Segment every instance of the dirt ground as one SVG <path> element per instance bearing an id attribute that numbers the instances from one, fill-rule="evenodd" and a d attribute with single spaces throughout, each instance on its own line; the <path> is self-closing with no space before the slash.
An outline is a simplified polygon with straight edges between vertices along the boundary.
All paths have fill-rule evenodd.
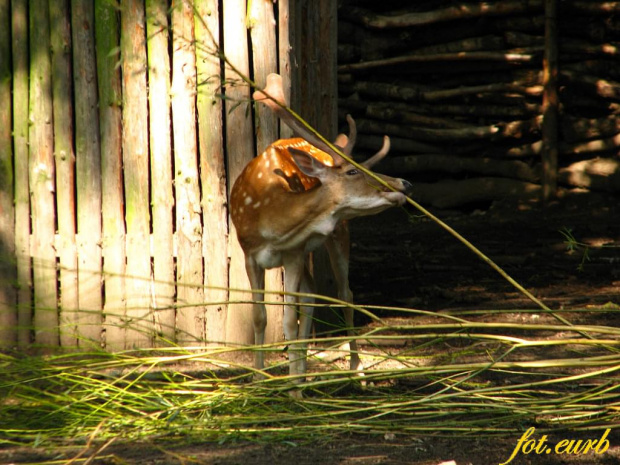
<path id="1" fill-rule="evenodd" d="M 470 209 L 466 212 L 436 212 L 440 217 L 471 241 L 519 282 L 553 309 L 620 304 L 620 206 L 617 197 L 573 194 L 545 208 L 503 201 L 483 210 Z M 351 226 L 352 234 L 351 281 L 356 303 L 402 306 L 440 311 L 452 311 L 460 309 L 508 309 L 535 308 L 533 304 L 459 242 L 431 221 L 408 209 L 406 213 L 398 210 L 354 221 Z M 339 436 L 320 443 L 299 443 L 267 444 L 243 442 L 189 444 L 155 441 L 126 444 L 119 440 L 104 449 L 71 447 L 64 450 L 0 449 L 0 463 L 43 463 L 138 464 L 142 465 L 171 464 L 256 465 L 319 464 L 363 465 L 368 464 L 457 465 L 500 464 L 508 461 L 519 442 L 520 434 L 503 438 L 465 436 L 441 437 L 429 431 L 427 435 L 416 437 L 394 434 L 382 436 Z M 564 439 L 600 439 L 601 432 L 578 433 L 567 430 L 547 437 L 548 448 L 526 454 L 521 450 L 511 462 L 516 465 L 537 464 L 546 465 L 575 464 L 610 465 L 620 463 L 620 430 L 615 429 L 606 438 L 609 448 L 603 453 L 591 452 L 587 455 L 561 454 L 552 448 Z M 597 323 L 613 326 L 620 326 L 620 311 L 607 312 Z M 567 249 L 567 237 L 562 230 L 583 245 L 572 251 Z M 543 435 L 535 432 L 532 437 L 538 441 Z M 390 313 L 383 312 L 381 318 L 391 318 Z M 367 324 L 360 317 L 359 325 Z"/>

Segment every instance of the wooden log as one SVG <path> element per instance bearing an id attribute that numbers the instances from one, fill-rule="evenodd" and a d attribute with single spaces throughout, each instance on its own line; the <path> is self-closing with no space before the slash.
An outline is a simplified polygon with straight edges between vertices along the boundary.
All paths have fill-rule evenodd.
<path id="1" fill-rule="evenodd" d="M 17 276 L 15 250 L 15 211 L 13 201 L 14 182 L 13 169 L 13 154 L 11 136 L 11 78 L 11 65 L 9 60 L 4 59 L 0 61 L 0 101 L 5 102 L 0 109 L 0 181 L 0 242 L 1 246 L 0 253 L 0 349 L 14 349 L 17 342 L 17 305 L 16 280 Z M 10 6 L 8 1 L 1 1 L 0 9 L 0 56 L 9 58 L 11 48 L 10 33 Z"/>
<path id="2" fill-rule="evenodd" d="M 174 147 L 174 179 L 176 207 L 177 257 L 177 302 L 179 310 L 177 314 L 177 344 L 188 345 L 204 344 L 206 336 L 206 328 L 203 287 L 202 236 L 202 215 L 200 199 L 195 106 L 196 73 L 193 7 L 183 0 L 174 0 L 172 10 L 173 49 L 172 62 L 172 116 Z"/>
<path id="3" fill-rule="evenodd" d="M 483 51 L 447 53 L 428 55 L 409 55 L 350 64 L 345 64 L 338 67 L 338 72 L 350 72 L 365 71 L 377 68 L 414 63 L 418 64 L 423 63 L 452 62 L 467 61 L 482 61 L 506 63 L 519 64 L 535 62 L 538 58 L 539 53 L 542 51 L 542 47 L 530 47 L 521 51 L 507 51 L 505 52 Z"/>
<path id="4" fill-rule="evenodd" d="M 593 14 L 600 14 L 605 15 L 613 13 L 620 13 L 620 2 L 609 1 L 605 2 L 572 1 L 572 2 L 567 3 L 567 6 L 578 11 Z"/>
<path id="5" fill-rule="evenodd" d="M 94 3 L 75 0 L 72 3 L 72 22 L 81 26 L 72 28 L 73 40 L 76 129 L 76 175 L 78 246 L 79 286 L 80 311 L 78 315 L 77 330 L 79 345 L 83 347 L 100 348 L 102 339 L 102 255 L 101 242 L 102 218 L 100 214 L 102 205 L 101 161 L 97 89 L 97 73 L 95 59 L 94 28 Z"/>
<path id="6" fill-rule="evenodd" d="M 517 198 L 521 200 L 530 199 L 535 199 L 540 197 L 541 185 L 512 179 L 489 177 L 480 177 L 461 180 L 450 180 L 438 182 L 433 184 L 423 183 L 415 183 L 412 197 L 421 203 L 431 205 L 437 208 L 456 208 L 475 203 L 490 202 L 507 198 Z"/>
<path id="7" fill-rule="evenodd" d="M 560 127 L 562 140 L 566 143 L 574 143 L 597 139 L 606 139 L 620 133 L 620 119 L 615 115 L 599 118 L 581 118 L 569 115 L 564 115 L 561 119 L 561 125 Z"/>
<path id="8" fill-rule="evenodd" d="M 31 225 L 30 219 L 29 156 L 28 136 L 29 132 L 29 72 L 28 27 L 28 0 L 17 0 L 11 2 L 11 14 L 12 48 L 11 46 L 13 92 L 12 93 L 14 176 L 15 228 L 15 247 L 17 275 L 17 346 L 22 350 L 31 344 L 32 320 L 32 269 L 30 249 Z"/>
<path id="9" fill-rule="evenodd" d="M 126 247 L 122 166 L 121 99 L 121 85 L 120 70 L 118 66 L 119 56 L 114 50 L 119 50 L 119 25 L 116 7 L 105 0 L 95 0 L 95 26 L 100 129 L 101 136 L 102 216 L 102 253 L 105 257 L 103 266 L 105 293 L 105 299 L 103 308 L 105 341 L 105 347 L 109 350 L 120 350 L 125 348 L 126 332 L 126 290 L 125 285 L 126 263 Z"/>
<path id="10" fill-rule="evenodd" d="M 360 23 L 366 27 L 379 29 L 394 28 L 400 28 L 425 25 L 448 21 L 489 16 L 500 16 L 539 11 L 542 7 L 542 0 L 530 0 L 526 1 L 505 1 L 492 4 L 485 2 L 474 4 L 466 4 L 427 11 L 412 12 L 395 15 L 379 15 L 367 10 L 359 8 L 346 8 L 344 16 L 348 20 Z"/>
<path id="11" fill-rule="evenodd" d="M 377 103 L 371 103 L 364 108 L 366 115 L 372 118 L 382 120 L 408 124 L 425 127 L 432 127 L 442 129 L 462 129 L 471 128 L 471 125 L 451 119 L 419 114 L 412 111 L 397 108 L 389 104 Z"/>
<path id="12" fill-rule="evenodd" d="M 450 129 L 436 129 L 389 123 L 377 120 L 357 119 L 356 121 L 359 132 L 375 134 L 392 135 L 408 139 L 430 142 L 461 141 L 471 140 L 490 139 L 499 134 L 501 129 L 496 125 L 480 127 L 474 127 Z"/>
<path id="13" fill-rule="evenodd" d="M 54 196 L 55 180 L 53 154 L 53 127 L 50 123 L 53 119 L 51 71 L 49 6 L 47 0 L 34 0 L 29 3 L 30 22 L 29 26 L 30 40 L 30 93 L 29 166 L 31 199 L 32 243 L 34 298 L 34 321 L 35 343 L 45 351 L 59 345 L 57 295 L 55 237 L 56 213 Z"/>
<path id="14" fill-rule="evenodd" d="M 173 237 L 173 210 L 174 204 L 172 170 L 172 151 L 170 85 L 170 60 L 168 50 L 169 45 L 168 2 L 164 0 L 148 0 L 146 4 L 146 14 L 149 96 L 149 134 L 150 146 L 151 194 L 153 250 L 153 288 L 156 332 L 165 343 L 176 341 L 176 319 L 174 302 L 175 288 L 175 271 Z"/>
<path id="15" fill-rule="evenodd" d="M 397 137 L 391 137 L 390 142 L 391 152 L 416 153 L 443 153 L 444 151 L 442 147 L 436 146 L 431 144 L 419 142 L 414 140 Z M 383 136 L 358 133 L 356 148 L 358 152 L 362 150 L 375 152 L 382 146 L 383 140 Z"/>
<path id="16" fill-rule="evenodd" d="M 225 90 L 226 145 L 229 193 L 234 182 L 245 166 L 254 155 L 253 130 L 249 109 L 250 101 L 250 89 L 243 85 L 228 85 Z M 249 77 L 249 57 L 247 45 L 247 32 L 245 20 L 246 4 L 245 0 L 225 0 L 223 4 L 223 27 L 224 53 L 237 70 Z M 248 344 L 254 342 L 251 304 L 235 302 L 241 300 L 250 301 L 250 293 L 231 292 L 226 323 L 226 342 Z M 238 243 L 234 226 L 229 221 L 229 283 L 231 290 L 250 289 L 249 281 L 246 274 L 244 255 Z M 239 77 L 234 70 L 227 66 L 224 75 L 227 83 L 238 82 Z"/>
<path id="17" fill-rule="evenodd" d="M 593 94 L 606 99 L 612 99 L 616 100 L 620 99 L 620 83 L 612 81 L 601 79 L 595 76 L 591 76 L 580 74 L 570 71 L 566 71 L 562 70 L 560 74 L 562 80 L 572 84 L 578 85 Z"/>
<path id="18" fill-rule="evenodd" d="M 447 173 L 452 174 L 472 173 L 477 175 L 490 176 L 512 179 L 516 179 L 529 182 L 539 182 L 541 176 L 524 162 L 516 160 L 501 160 L 490 158 L 479 158 L 463 157 L 444 154 L 433 154 L 431 155 L 416 155 L 393 157 L 387 158 L 381 162 L 380 169 L 383 173 L 401 176 L 405 176 L 427 172 Z"/>
<path id="19" fill-rule="evenodd" d="M 252 49 L 253 69 L 254 80 L 259 87 L 266 87 L 266 79 L 268 74 L 277 72 L 278 68 L 275 20 L 273 2 L 252 2 L 249 21 L 251 25 L 250 33 Z M 271 110 L 266 105 L 255 105 L 256 122 L 255 126 L 257 154 L 261 153 L 272 143 L 278 139 L 278 132 L 279 122 Z M 265 342 L 271 342 L 282 340 L 282 322 L 283 316 L 282 305 L 266 305 L 267 317 L 267 326 L 265 332 Z M 282 269 L 266 270 L 265 277 L 266 290 L 281 293 L 284 289 Z M 283 301 L 283 294 L 267 296 L 267 301 Z"/>
<path id="20" fill-rule="evenodd" d="M 78 313 L 79 309 L 78 264 L 76 242 L 75 179 L 75 156 L 73 144 L 74 136 L 73 79 L 71 69 L 71 57 L 68 51 L 72 50 L 69 5 L 65 2 L 50 2 L 49 7 L 51 24 L 52 68 L 54 128 L 54 153 L 56 172 L 56 202 L 58 213 L 58 232 L 57 251 L 59 258 L 59 286 L 60 300 L 59 304 L 60 342 L 63 347 L 74 348 L 78 346 Z"/>
<path id="21" fill-rule="evenodd" d="M 223 133 L 222 108 L 220 73 L 220 61 L 214 49 L 218 47 L 220 18 L 217 0 L 202 0 L 194 3 L 196 9 L 197 77 L 198 81 L 197 98 L 200 172 L 202 189 L 203 231 L 203 241 L 205 302 L 209 304 L 206 308 L 206 339 L 208 345 L 223 343 L 226 338 L 226 327 L 228 291 L 228 234 L 226 174 Z M 198 44 L 207 44 L 202 47 Z"/>
<path id="22" fill-rule="evenodd" d="M 560 182 L 571 186 L 612 193 L 616 193 L 620 192 L 620 161 L 614 158 L 594 158 L 596 159 L 584 160 L 572 164 L 559 170 L 559 180 Z"/>
<path id="23" fill-rule="evenodd" d="M 542 109 L 543 116 L 542 129 L 542 166 L 543 170 L 542 181 L 542 198 L 544 205 L 556 197 L 557 185 L 558 153 L 558 127 L 559 107 L 558 84 L 558 19 L 557 0 L 545 0 L 545 15 L 546 19 L 545 34 L 545 52 L 543 62 L 543 83 L 544 87 Z"/>
<path id="24" fill-rule="evenodd" d="M 127 347 L 151 347 L 153 343 L 154 331 L 153 313 L 150 308 L 150 251 L 145 246 L 149 241 L 150 217 L 149 213 L 148 144 L 148 125 L 146 75 L 146 34 L 144 5 L 141 0 L 122 0 L 121 5 L 121 53 L 123 94 L 122 115 L 123 130 L 122 135 L 124 185 L 125 199 L 125 217 L 127 232 L 126 300 L 127 304 L 126 317 L 127 321 L 126 342 Z"/>

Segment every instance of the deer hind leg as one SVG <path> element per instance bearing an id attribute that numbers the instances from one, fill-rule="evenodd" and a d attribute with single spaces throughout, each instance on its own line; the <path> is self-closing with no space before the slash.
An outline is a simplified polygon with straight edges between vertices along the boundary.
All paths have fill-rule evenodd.
<path id="1" fill-rule="evenodd" d="M 304 256 L 295 254 L 284 258 L 285 282 L 284 332 L 286 340 L 289 341 L 288 353 L 289 359 L 289 371 L 291 375 L 299 375 L 304 374 L 306 354 L 303 345 L 298 343 L 300 325 L 298 321 L 298 305 L 300 301 L 297 295 L 291 295 L 299 293 L 300 285 L 304 271 Z"/>
<path id="2" fill-rule="evenodd" d="M 314 297 L 303 296 L 299 298 L 301 304 L 299 311 L 299 324 L 298 337 L 302 340 L 309 340 L 313 317 L 314 306 L 310 305 L 303 305 L 304 303 L 309 304 L 314 304 Z M 316 294 L 316 289 L 314 281 L 308 267 L 308 262 L 307 259 L 304 263 L 304 267 L 300 285 L 300 293 L 307 294 Z M 307 342 L 300 343 L 304 356 L 300 363 L 303 374 L 306 372 L 307 364 Z"/>
<path id="3" fill-rule="evenodd" d="M 338 224 L 331 235 L 327 238 L 326 246 L 337 285 L 339 299 L 349 303 L 353 303 L 353 296 L 349 286 L 349 265 L 350 245 L 348 224 L 343 221 Z M 347 335 L 351 337 L 350 344 L 350 369 L 358 372 L 364 369 L 359 356 L 356 338 L 356 333 L 354 329 L 354 314 L 352 308 L 347 307 L 343 310 L 347 331 Z"/>
<path id="4" fill-rule="evenodd" d="M 265 271 L 258 265 L 254 259 L 250 257 L 246 257 L 246 270 L 250 281 L 252 292 L 252 311 L 255 342 L 257 346 L 263 345 L 265 341 L 265 331 L 267 320 L 265 305 L 262 303 L 265 299 L 264 293 L 265 285 Z M 264 352 L 259 349 L 255 353 L 255 368 L 259 370 L 264 370 Z"/>

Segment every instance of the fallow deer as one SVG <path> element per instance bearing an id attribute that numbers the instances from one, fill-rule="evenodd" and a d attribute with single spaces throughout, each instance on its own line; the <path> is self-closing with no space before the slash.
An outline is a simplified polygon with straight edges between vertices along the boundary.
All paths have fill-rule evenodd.
<path id="1" fill-rule="evenodd" d="M 322 244 L 326 245 L 338 288 L 338 296 L 343 301 L 352 302 L 352 295 L 349 285 L 349 249 L 347 220 L 356 217 L 375 214 L 393 206 L 402 205 L 411 186 L 406 180 L 377 175 L 395 190 L 390 190 L 348 162 L 313 133 L 307 129 L 288 111 L 280 75 L 270 74 L 264 91 L 256 91 L 253 96 L 254 100 L 265 104 L 301 137 L 279 140 L 270 145 L 263 153 L 249 162 L 232 187 L 230 201 L 231 215 L 239 242 L 245 254 L 245 265 L 253 293 L 253 321 L 256 345 L 263 345 L 266 323 L 266 312 L 264 304 L 264 270 L 283 266 L 285 281 L 284 334 L 289 343 L 289 369 L 291 375 L 303 375 L 306 371 L 307 344 L 295 342 L 306 340 L 310 333 L 313 307 L 300 305 L 308 301 L 297 298 L 296 293 L 315 293 L 313 280 L 307 266 L 308 254 Z M 351 155 L 356 136 L 355 122 L 349 116 L 350 136 L 339 135 L 335 143 L 347 156 Z M 368 169 L 379 161 L 389 152 L 389 139 L 386 135 L 382 149 L 362 164 Z M 351 370 L 359 370 L 360 364 L 356 342 L 351 340 Z M 344 314 L 349 335 L 353 336 L 353 310 L 345 307 Z M 261 371 L 264 367 L 264 352 L 256 351 L 255 368 Z"/>

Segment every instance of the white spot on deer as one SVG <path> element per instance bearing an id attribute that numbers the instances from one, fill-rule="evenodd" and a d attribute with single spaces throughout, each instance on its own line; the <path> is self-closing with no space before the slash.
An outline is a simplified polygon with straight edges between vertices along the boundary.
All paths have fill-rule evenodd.
<path id="1" fill-rule="evenodd" d="M 260 207 L 261 203 L 260 201 L 258 202 L 256 202 L 253 206 L 254 209 L 256 209 Z"/>
<path id="2" fill-rule="evenodd" d="M 263 174 L 264 173 L 260 172 L 257 174 L 257 178 L 260 179 L 262 178 Z"/>
<path id="3" fill-rule="evenodd" d="M 252 197 L 248 196 L 245 196 L 244 203 L 245 205 L 249 205 L 253 200 Z"/>
<path id="4" fill-rule="evenodd" d="M 267 160 L 265 162 L 265 167 L 267 170 L 270 166 L 270 162 L 271 161 Z"/>

